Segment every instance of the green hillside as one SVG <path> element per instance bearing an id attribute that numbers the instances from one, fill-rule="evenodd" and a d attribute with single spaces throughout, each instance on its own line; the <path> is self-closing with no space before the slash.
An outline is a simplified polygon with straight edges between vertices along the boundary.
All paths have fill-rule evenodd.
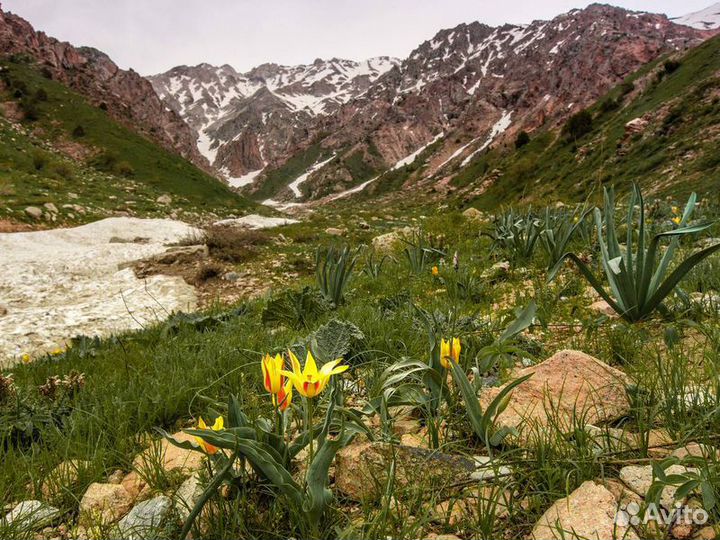
<path id="1" fill-rule="evenodd" d="M 188 213 L 240 213 L 251 207 L 250 203 L 217 180 L 180 157 L 163 149 L 150 140 L 117 123 L 100 107 L 93 106 L 83 97 L 59 83 L 44 77 L 41 69 L 23 59 L 12 58 L 0 61 L 1 70 L 0 99 L 0 218 L 10 218 L 17 221 L 33 220 L 23 212 L 27 206 L 40 206 L 51 201 L 60 211 L 58 218 L 61 222 L 82 222 L 111 214 L 118 211 L 140 216 L 164 215 L 172 208 Z M 171 195 L 172 204 L 164 207 L 157 204 L 156 199 L 162 195 Z M 76 205 L 75 209 L 62 207 L 69 204 Z M 85 213 L 78 212 L 80 206 Z"/>
<path id="2" fill-rule="evenodd" d="M 693 191 L 711 196 L 720 182 L 720 154 L 717 149 L 720 135 L 720 39 L 714 37 L 677 60 L 663 59 L 640 70 L 589 109 L 591 120 L 586 133 L 576 129 L 574 137 L 566 131 L 530 133 L 530 142 L 519 149 L 495 149 L 477 158 L 454 176 L 452 183 L 458 187 L 478 185 L 499 171 L 499 178 L 474 201 L 485 208 L 513 202 L 539 203 L 557 200 L 583 199 L 591 189 L 600 194 L 602 185 L 614 184 L 624 191 L 634 179 L 655 194 L 681 196 Z M 637 133 L 626 133 L 625 124 L 640 116 L 648 123 Z"/>

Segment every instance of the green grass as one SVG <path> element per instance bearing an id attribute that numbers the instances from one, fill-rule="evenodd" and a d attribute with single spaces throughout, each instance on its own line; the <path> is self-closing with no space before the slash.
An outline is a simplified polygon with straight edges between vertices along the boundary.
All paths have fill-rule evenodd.
<path id="1" fill-rule="evenodd" d="M 173 197 L 172 207 L 191 212 L 243 213 L 253 206 L 222 183 L 183 159 L 111 119 L 105 111 L 88 103 L 84 98 L 61 84 L 43 77 L 38 68 L 32 64 L 6 59 L 0 63 L 4 67 L 3 76 L 12 86 L 3 94 L 3 100 L 16 102 L 31 100 L 38 116 L 36 121 L 25 120 L 18 126 L 0 117 L 0 190 L 4 203 L 0 209 L 0 214 L 19 220 L 27 219 L 22 210 L 27 206 L 53 202 L 59 209 L 62 204 L 77 204 L 87 207 L 88 213 L 69 218 L 66 211 L 61 212 L 68 221 L 85 221 L 115 210 L 129 210 L 140 215 L 154 215 L 160 212 L 154 200 L 164 193 Z M 72 145 L 82 150 L 75 160 L 60 149 L 67 145 Z M 25 97 L 15 97 L 13 88 L 20 84 L 25 88 Z M 44 92 L 48 99 L 40 101 L 33 99 L 39 91 Z M 82 136 L 75 131 L 82 126 Z"/>
<path id="2" fill-rule="evenodd" d="M 271 405 L 263 389 L 259 361 L 264 352 L 275 353 L 303 340 L 332 318 L 352 322 L 364 334 L 344 358 L 354 367 L 342 377 L 362 383 L 363 394 L 347 393 L 348 405 L 358 408 L 379 393 L 382 370 L 404 358 L 428 361 L 428 338 L 414 305 L 433 315 L 444 336 L 459 335 L 463 342 L 462 365 L 467 369 L 475 365 L 484 348 L 494 342 L 517 307 L 525 306 L 533 297 L 538 306 L 537 320 L 501 364 L 493 365 L 481 374 L 506 380 L 524 356 L 539 362 L 561 348 L 577 348 L 625 371 L 644 397 L 627 419 L 601 428 L 620 427 L 645 435 L 652 428 L 665 428 L 676 441 L 709 439 L 720 430 L 717 397 L 693 406 L 679 397 L 693 384 L 717 390 L 718 342 L 718 313 L 710 308 L 686 307 L 680 295 L 671 298 L 669 315 L 637 325 L 602 319 L 587 308 L 592 301 L 580 276 L 568 269 L 557 282 L 547 284 L 547 262 L 539 247 L 523 265 L 491 279 L 486 277 L 491 266 L 511 255 L 492 247 L 488 238 L 477 234 L 490 225 L 471 222 L 452 210 L 428 218 L 430 208 L 395 208 L 393 221 L 370 219 L 381 211 L 370 202 L 319 210 L 309 221 L 268 233 L 293 241 L 263 245 L 245 266 L 263 269 L 263 275 L 293 273 L 292 289 L 315 285 L 312 265 L 271 269 L 270 261 L 311 258 L 317 246 L 338 242 L 322 232 L 332 222 L 362 217 L 372 224 L 372 230 L 350 227 L 350 244 L 368 243 L 374 235 L 408 224 L 420 225 L 436 238 L 442 235 L 445 251 L 459 254 L 460 270 L 456 274 L 449 260 L 430 259 L 426 272 L 416 273 L 398 251 L 376 278 L 360 273 L 364 260 L 359 262 L 347 290 L 345 303 L 335 309 L 322 309 L 298 327 L 263 323 L 263 310 L 288 287 L 279 284 L 269 296 L 246 302 L 243 313 L 204 330 L 190 324 L 173 327 L 164 324 L 102 341 L 78 343 L 61 356 L 43 358 L 12 369 L 17 391 L 25 403 L 38 405 L 29 422 L 38 427 L 34 439 L 20 444 L 5 440 L 0 446 L 0 498 L 5 505 L 29 496 L 28 482 L 37 487 L 51 468 L 70 457 L 90 461 L 80 483 L 52 502 L 66 512 L 65 521 L 74 521 L 78 501 L 88 484 L 119 468 L 128 472 L 134 457 L 158 426 L 172 432 L 188 425 L 200 415 L 211 416 L 212 403 L 236 393 L 249 419 L 271 415 Z M 323 521 L 317 537 L 374 538 L 414 538 L 462 530 L 470 537 L 524 537 L 547 508 L 585 480 L 616 476 L 622 463 L 646 460 L 647 448 L 639 447 L 598 451 L 587 438 L 571 438 L 557 426 L 550 426 L 522 448 L 500 447 L 495 457 L 514 464 L 513 476 L 495 484 L 493 500 L 507 488 L 514 493 L 508 518 L 479 505 L 454 526 L 431 516 L 434 504 L 449 497 L 456 501 L 461 494 L 430 483 L 396 488 L 389 497 L 358 505 L 339 497 Z M 309 535 L 281 498 L 274 497 L 267 486 L 252 482 L 234 485 L 224 497 L 214 497 L 207 538 L 297 537 Z M 486 451 L 474 437 L 458 397 L 443 413 L 442 451 L 469 456 Z M 66 375 L 74 369 L 85 374 L 85 387 L 58 405 L 39 398 L 37 388 L 51 375 Z M 720 289 L 720 259 L 715 256 L 681 285 L 686 293 Z M 171 489 L 179 480 L 154 470 L 150 487 L 158 492 Z M 571 248 L 599 259 L 595 248 L 578 237 Z M 684 338 L 669 350 L 663 339 L 671 326 Z M 41 412 L 50 410 L 63 420 L 52 426 L 42 422 Z M 13 405 L 1 408 L 4 426 L 12 425 Z M 710 337 L 695 341 L 698 327 Z M 440 275 L 433 278 L 429 268 L 439 264 Z M 656 216 L 660 228 L 668 221 Z M 422 409 L 414 413 L 422 422 Z"/>

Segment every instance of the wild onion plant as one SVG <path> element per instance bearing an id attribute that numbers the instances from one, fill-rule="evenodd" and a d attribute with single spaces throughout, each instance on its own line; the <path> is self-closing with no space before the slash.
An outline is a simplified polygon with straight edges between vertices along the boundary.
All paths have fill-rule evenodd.
<path id="1" fill-rule="evenodd" d="M 549 279 L 553 279 L 566 259 L 572 260 L 594 289 L 616 312 L 629 322 L 635 322 L 647 319 L 658 309 L 664 309 L 662 303 L 689 271 L 720 248 L 720 243 L 701 249 L 681 261 L 669 272 L 682 237 L 704 231 L 712 224 L 688 225 L 696 203 L 696 194 L 691 195 L 682 214 L 676 221 L 677 228 L 656 234 L 650 238 L 646 230 L 644 201 L 639 186 L 634 184 L 630 196 L 625 224 L 627 230 L 625 245 L 620 244 L 615 223 L 615 200 L 613 188 L 604 190 L 604 215 L 597 207 L 593 213 L 601 252 L 601 261 L 610 288 L 609 292 L 577 254 L 565 253 L 550 272 Z M 670 244 L 657 262 L 661 239 L 670 238 Z M 637 212 L 637 224 L 634 218 Z"/>
<path id="2" fill-rule="evenodd" d="M 548 270 L 552 269 L 567 251 L 568 246 L 577 232 L 582 226 L 586 218 L 593 210 L 584 208 L 574 210 L 571 214 L 565 211 L 559 212 L 551 212 L 550 208 L 546 209 L 543 229 L 540 234 L 541 244 L 548 258 Z"/>
<path id="3" fill-rule="evenodd" d="M 526 261 L 532 258 L 542 230 L 542 223 L 530 210 L 523 216 L 518 215 L 511 209 L 504 214 L 495 218 L 493 231 L 485 234 L 491 238 L 494 248 L 498 248 L 505 252 L 509 258 L 515 262 Z"/>
<path id="4" fill-rule="evenodd" d="M 401 239 L 407 245 L 403 251 L 411 270 L 415 274 L 419 274 L 423 273 L 429 261 L 445 256 L 445 252 L 440 247 L 433 247 L 432 238 L 428 238 L 424 233 L 415 231 L 409 240 Z"/>
<path id="5" fill-rule="evenodd" d="M 319 288 L 323 296 L 334 306 L 339 306 L 344 302 L 346 289 L 350 281 L 354 268 L 359 256 L 359 250 L 352 251 L 347 245 L 341 249 L 330 247 L 324 250 L 319 248 L 316 254 L 316 277 Z"/>

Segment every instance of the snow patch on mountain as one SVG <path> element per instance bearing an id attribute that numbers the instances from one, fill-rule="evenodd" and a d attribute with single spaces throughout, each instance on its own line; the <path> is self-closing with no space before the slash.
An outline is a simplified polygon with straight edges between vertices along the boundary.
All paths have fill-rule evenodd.
<path id="1" fill-rule="evenodd" d="M 323 161 L 319 161 L 310 167 L 299 177 L 289 184 L 289 187 L 297 199 L 303 195 L 300 189 L 300 185 L 308 179 L 310 175 L 319 170 L 326 165 L 332 161 L 335 157 L 335 154 L 329 158 Z"/>
<path id="2" fill-rule="evenodd" d="M 702 10 L 688 14 L 683 16 L 669 19 L 674 23 L 692 27 L 693 28 L 704 30 L 712 30 L 720 28 L 720 2 L 712 5 Z"/>
<path id="3" fill-rule="evenodd" d="M 502 117 L 494 124 L 488 137 L 485 142 L 481 146 L 466 157 L 461 164 L 462 168 L 465 166 L 471 161 L 475 155 L 489 147 L 498 135 L 504 133 L 511 124 L 511 117 L 514 111 L 504 111 Z"/>

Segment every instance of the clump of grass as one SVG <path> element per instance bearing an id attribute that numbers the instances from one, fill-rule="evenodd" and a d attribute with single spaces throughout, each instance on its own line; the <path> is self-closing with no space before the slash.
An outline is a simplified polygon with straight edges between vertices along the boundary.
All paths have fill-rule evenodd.
<path id="1" fill-rule="evenodd" d="M 246 261 L 256 253 L 258 247 L 270 243 L 270 238 L 267 234 L 260 231 L 236 227 L 215 225 L 205 229 L 203 241 L 207 245 L 211 255 L 218 259 L 234 263 L 240 263 Z"/>

